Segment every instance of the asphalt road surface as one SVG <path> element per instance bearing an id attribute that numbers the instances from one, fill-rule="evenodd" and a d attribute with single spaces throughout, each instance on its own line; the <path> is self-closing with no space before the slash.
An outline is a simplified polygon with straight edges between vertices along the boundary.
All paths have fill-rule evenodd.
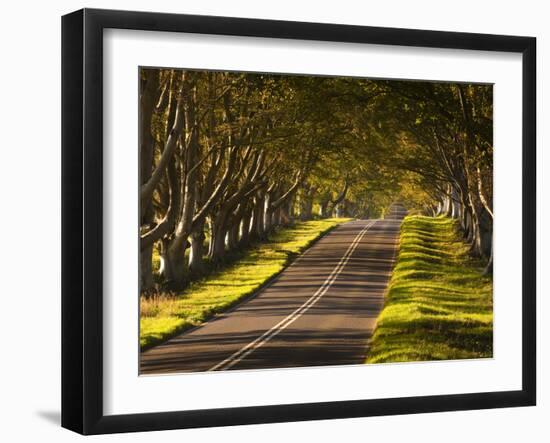
<path id="1" fill-rule="evenodd" d="M 256 295 L 231 310 L 196 328 L 142 353 L 140 360 L 140 374 L 153 374 L 187 372 L 358 364 L 365 361 L 368 340 L 373 332 L 376 320 L 383 306 L 384 295 L 394 262 L 401 220 L 406 211 L 399 205 L 389 211 L 388 218 L 376 220 L 358 220 L 341 225 L 319 240 L 271 283 Z"/>

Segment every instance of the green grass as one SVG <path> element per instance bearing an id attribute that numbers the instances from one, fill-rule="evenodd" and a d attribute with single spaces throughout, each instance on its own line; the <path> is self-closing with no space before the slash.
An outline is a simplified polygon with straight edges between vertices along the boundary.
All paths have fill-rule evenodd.
<path id="1" fill-rule="evenodd" d="M 227 309 L 244 298 L 256 292 L 289 265 L 292 260 L 319 238 L 337 225 L 350 220 L 342 218 L 334 218 L 296 223 L 293 227 L 281 229 L 273 235 L 264 243 L 259 244 L 244 252 L 241 259 L 206 277 L 193 283 L 182 292 L 176 295 L 161 295 L 149 298 L 140 297 L 140 347 L 144 349 L 159 343 L 186 329 L 203 323 L 214 315 Z"/>
<path id="2" fill-rule="evenodd" d="M 492 278 L 482 275 L 482 264 L 470 257 L 467 246 L 461 238 L 455 220 L 443 217 L 410 216 L 405 218 L 401 228 L 399 253 L 387 293 L 385 306 L 377 321 L 377 326 L 371 341 L 366 363 L 398 362 L 459 359 L 492 357 L 493 321 Z"/>

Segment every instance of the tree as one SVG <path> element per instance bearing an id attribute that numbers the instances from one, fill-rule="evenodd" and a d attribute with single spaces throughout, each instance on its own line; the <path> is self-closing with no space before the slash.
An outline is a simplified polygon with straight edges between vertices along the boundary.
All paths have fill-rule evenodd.
<path id="1" fill-rule="evenodd" d="M 141 69 L 140 74 L 140 223 L 141 288 L 144 293 L 153 286 L 152 256 L 154 250 L 160 252 L 161 268 L 158 277 L 164 286 L 179 289 L 205 270 L 206 261 L 214 264 L 224 261 L 229 253 L 263 240 L 273 231 L 297 218 L 304 220 L 337 215 L 357 217 L 379 217 L 393 201 L 400 200 L 434 214 L 442 213 L 459 219 L 474 253 L 487 259 L 487 270 L 491 267 L 492 245 L 492 87 L 485 85 L 394 81 L 161 69 Z"/>

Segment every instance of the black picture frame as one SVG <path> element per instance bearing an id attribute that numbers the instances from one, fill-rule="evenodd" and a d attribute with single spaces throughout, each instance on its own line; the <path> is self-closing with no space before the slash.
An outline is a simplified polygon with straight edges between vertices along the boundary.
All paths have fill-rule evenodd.
<path id="1" fill-rule="evenodd" d="M 536 86 L 536 38 L 525 37 L 386 28 L 158 13 L 83 9 L 64 16 L 62 20 L 62 426 L 83 434 L 94 434 L 279 422 L 494 408 L 536 405 Z M 507 52 L 523 54 L 522 141 L 523 174 L 522 241 L 522 389 L 516 391 L 476 393 L 298 404 L 284 404 L 248 407 L 106 416 L 103 412 L 102 273 L 103 255 L 103 122 L 103 30 L 108 28 L 324 41 Z"/>

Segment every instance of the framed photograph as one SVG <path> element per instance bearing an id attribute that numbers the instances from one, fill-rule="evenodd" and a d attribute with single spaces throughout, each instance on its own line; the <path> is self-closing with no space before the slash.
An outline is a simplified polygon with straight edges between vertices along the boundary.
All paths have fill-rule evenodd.
<path id="1" fill-rule="evenodd" d="M 236 18 L 84 9 L 62 17 L 62 426 L 83 434 L 93 434 L 536 405 L 536 321 L 535 38 Z"/>

